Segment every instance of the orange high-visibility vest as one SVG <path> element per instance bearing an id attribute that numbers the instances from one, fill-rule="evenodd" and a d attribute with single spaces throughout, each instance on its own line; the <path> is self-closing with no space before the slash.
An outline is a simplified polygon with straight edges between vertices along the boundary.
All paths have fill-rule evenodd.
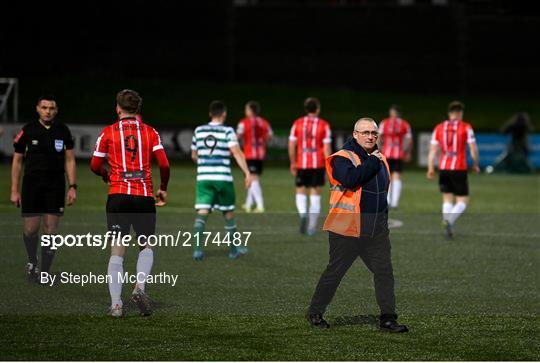
<path id="1" fill-rule="evenodd" d="M 353 189 L 346 189 L 340 182 L 333 178 L 333 168 L 331 164 L 334 157 L 339 156 L 349 159 L 355 167 L 361 164 L 361 159 L 357 154 L 350 150 L 343 149 L 331 155 L 326 160 L 326 169 L 330 184 L 330 204 L 329 213 L 324 223 L 323 230 L 330 231 L 344 236 L 359 237 L 361 233 L 360 202 L 362 191 L 361 187 Z M 390 177 L 389 167 L 385 157 L 383 155 L 383 161 Z"/>

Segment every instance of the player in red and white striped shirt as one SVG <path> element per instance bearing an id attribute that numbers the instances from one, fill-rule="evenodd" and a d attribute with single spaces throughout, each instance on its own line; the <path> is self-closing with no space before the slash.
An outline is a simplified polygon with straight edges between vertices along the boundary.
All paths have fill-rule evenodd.
<path id="1" fill-rule="evenodd" d="M 291 174 L 295 177 L 296 191 L 296 204 L 300 219 L 300 232 L 312 235 L 316 232 L 318 216 L 320 212 L 321 188 L 325 182 L 325 160 L 331 153 L 331 130 L 328 122 L 319 117 L 321 105 L 318 99 L 311 97 L 305 100 L 304 105 L 306 115 L 295 120 L 290 132 L 288 148 Z M 310 194 L 309 213 L 308 219 L 307 194 L 308 189 Z"/>
<path id="2" fill-rule="evenodd" d="M 398 207 L 402 186 L 402 182 L 400 176 L 403 170 L 403 162 L 409 162 L 413 142 L 411 128 L 408 122 L 401 118 L 401 112 L 399 106 L 393 104 L 389 110 L 389 118 L 383 120 L 379 127 L 379 143 L 383 153 L 387 159 L 391 173 L 391 182 L 388 197 L 388 203 L 390 208 L 394 209 Z"/>
<path id="3" fill-rule="evenodd" d="M 155 206 L 165 206 L 169 176 L 169 164 L 158 134 L 155 129 L 144 123 L 139 115 L 142 101 L 136 91 L 124 90 L 118 93 L 116 110 L 119 117 L 118 121 L 104 128 L 97 140 L 91 163 L 91 170 L 110 185 L 107 203 L 107 222 L 109 231 L 128 235 L 132 225 L 137 237 L 155 235 L 156 215 Z M 111 245 L 111 255 L 108 266 L 109 288 L 112 303 L 110 313 L 114 317 L 122 317 L 122 302 L 121 298 L 123 267 L 123 256 L 126 248 L 122 245 Z M 133 290 L 132 299 L 137 304 L 143 315 L 150 315 L 152 311 L 149 300 L 146 294 L 144 281 L 149 274 L 153 263 L 153 252 L 150 246 L 140 246 L 140 251 L 137 264 L 137 276 L 141 277 Z M 151 171 L 151 157 L 156 157 L 160 170 L 161 184 L 156 196 L 159 202 L 155 204 Z M 107 157 L 110 171 L 104 166 Z"/>
<path id="4" fill-rule="evenodd" d="M 264 212 L 264 201 L 259 179 L 263 169 L 263 164 L 266 154 L 266 144 L 273 134 L 271 127 L 268 121 L 260 116 L 260 104 L 256 101 L 249 101 L 245 107 L 245 117 L 239 123 L 237 127 L 237 136 L 239 140 L 243 142 L 243 149 L 250 173 L 254 176 L 251 184 L 248 190 L 247 198 L 243 207 L 246 212 L 251 212 L 254 202 L 256 205 L 255 212 L 259 213 Z"/>
<path id="5" fill-rule="evenodd" d="M 94 164 L 100 163 L 104 164 L 106 156 L 110 167 L 108 174 L 110 187 L 109 195 L 122 194 L 136 196 L 152 197 L 153 193 L 151 173 L 151 157 L 155 156 L 159 164 L 164 165 L 167 160 L 160 138 L 156 130 L 143 122 L 140 115 L 121 117 L 115 124 L 105 127 L 97 140 L 94 155 Z"/>
<path id="6" fill-rule="evenodd" d="M 453 226 L 460 215 L 464 212 L 469 201 L 469 190 L 467 176 L 467 164 L 466 149 L 468 145 L 473 163 L 473 169 L 477 174 L 479 170 L 479 155 L 472 126 L 463 120 L 464 105 L 460 102 L 455 101 L 449 104 L 448 113 L 449 119 L 437 125 L 433 131 L 428 159 L 428 168 L 427 177 L 431 180 L 434 176 L 434 168 L 437 151 L 441 151 L 438 164 L 439 170 L 439 184 L 443 199 L 442 211 L 443 223 L 447 238 L 453 238 Z"/>

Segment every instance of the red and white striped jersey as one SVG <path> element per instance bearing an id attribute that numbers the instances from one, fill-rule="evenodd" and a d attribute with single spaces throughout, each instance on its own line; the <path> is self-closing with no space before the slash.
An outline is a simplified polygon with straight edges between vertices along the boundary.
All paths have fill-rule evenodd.
<path id="1" fill-rule="evenodd" d="M 407 121 L 400 118 L 387 118 L 380 123 L 379 132 L 382 138 L 382 152 L 387 159 L 397 159 L 402 160 L 404 157 L 404 139 L 412 137 L 411 127 Z"/>
<path id="2" fill-rule="evenodd" d="M 289 140 L 297 142 L 297 157 L 296 164 L 298 169 L 316 169 L 325 167 L 324 144 L 329 144 L 332 142 L 331 135 L 331 130 L 328 122 L 318 117 L 312 116 L 304 116 L 299 118 L 294 122 L 290 132 Z"/>
<path id="3" fill-rule="evenodd" d="M 461 120 L 446 120 L 436 126 L 433 132 L 431 140 L 431 145 L 438 145 L 441 151 L 438 166 L 440 170 L 467 170 L 467 165 L 466 152 L 467 144 L 475 143 L 475 138 L 472 126 L 468 123 Z"/>
<path id="4" fill-rule="evenodd" d="M 155 129 L 144 123 L 140 117 L 125 117 L 115 123 L 104 128 L 97 140 L 95 146 L 94 157 L 107 157 L 110 168 L 110 185 L 109 194 L 124 194 L 138 196 L 153 196 L 152 188 L 151 159 L 154 152 L 163 148 L 159 135 Z"/>
<path id="5" fill-rule="evenodd" d="M 251 160 L 264 160 L 266 155 L 266 143 L 273 133 L 270 124 L 266 119 L 259 117 L 253 117 L 249 118 L 245 118 L 240 121 L 237 127 L 238 138 L 243 140 L 243 148 L 246 159 Z"/>

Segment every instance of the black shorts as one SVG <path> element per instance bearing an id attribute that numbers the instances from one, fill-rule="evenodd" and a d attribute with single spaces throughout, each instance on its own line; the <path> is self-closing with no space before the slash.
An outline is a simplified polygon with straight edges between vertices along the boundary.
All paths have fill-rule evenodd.
<path id="1" fill-rule="evenodd" d="M 155 201 L 153 197 L 137 196 L 122 194 L 110 194 L 108 198 L 106 206 L 108 231 L 113 231 L 120 232 L 125 235 L 130 233 L 130 227 L 132 226 L 137 236 L 143 235 L 147 236 L 155 234 L 156 220 L 156 212 Z"/>
<path id="2" fill-rule="evenodd" d="M 403 160 L 399 159 L 387 159 L 388 164 L 389 166 L 390 172 L 397 172 L 401 173 L 403 170 Z"/>
<path id="3" fill-rule="evenodd" d="M 298 169 L 297 174 L 295 179 L 295 183 L 297 187 L 319 187 L 325 184 L 325 168 L 320 168 L 318 169 Z"/>
<path id="4" fill-rule="evenodd" d="M 263 161 L 261 160 L 246 160 L 247 162 L 248 168 L 251 174 L 261 175 L 263 171 Z"/>
<path id="5" fill-rule="evenodd" d="M 64 215 L 65 201 L 65 174 L 59 174 L 57 175 L 38 176 L 32 175 L 24 175 L 22 184 L 21 195 L 21 215 L 25 217 L 40 216 L 38 215 L 49 214 L 60 216 Z"/>
<path id="6" fill-rule="evenodd" d="M 443 193 L 451 193 L 457 196 L 468 196 L 469 194 L 467 171 L 461 170 L 456 171 L 448 170 L 441 170 L 439 173 L 439 181 L 440 191 Z"/>

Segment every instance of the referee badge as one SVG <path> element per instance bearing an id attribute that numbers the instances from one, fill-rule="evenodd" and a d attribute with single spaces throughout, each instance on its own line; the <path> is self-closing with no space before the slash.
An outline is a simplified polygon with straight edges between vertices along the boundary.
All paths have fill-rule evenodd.
<path id="1" fill-rule="evenodd" d="M 57 152 L 61 152 L 63 149 L 64 145 L 63 140 L 56 140 L 55 138 L 55 149 Z"/>

